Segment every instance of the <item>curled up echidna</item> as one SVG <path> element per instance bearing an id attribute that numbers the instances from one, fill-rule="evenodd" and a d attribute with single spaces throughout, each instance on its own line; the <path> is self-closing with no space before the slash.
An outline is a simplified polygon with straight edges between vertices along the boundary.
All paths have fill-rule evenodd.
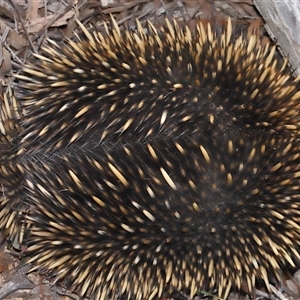
<path id="1" fill-rule="evenodd" d="M 255 37 L 233 39 L 230 21 L 221 35 L 200 24 L 194 32 L 167 21 L 166 27 L 157 31 L 150 22 L 146 34 L 138 22 L 136 32 L 122 31 L 116 25 L 104 35 L 98 32 L 91 34 L 83 27 L 87 40 L 69 41 L 62 47 L 53 42 L 30 64 L 24 67 L 19 86 L 20 104 L 22 111 L 19 133 L 13 140 L 13 153 L 5 182 L 12 182 L 14 170 L 22 179 L 18 192 L 19 198 L 2 195 L 0 222 L 3 234 L 10 235 L 14 215 L 20 216 L 13 208 L 25 205 L 27 215 L 23 221 L 30 225 L 25 232 L 26 250 L 31 262 L 55 278 L 55 282 L 76 290 L 82 296 L 89 296 L 95 300 L 122 295 L 127 299 L 152 299 L 169 290 L 189 290 L 192 296 L 201 288 L 212 290 L 216 288 L 220 296 L 226 296 L 231 288 L 239 289 L 244 281 L 252 291 L 257 280 L 263 280 L 268 287 L 270 276 L 280 277 L 281 272 L 299 258 L 300 234 L 300 147 L 299 140 L 300 118 L 299 110 L 300 84 L 290 74 L 285 64 L 279 65 L 274 57 L 275 48 L 260 45 Z"/>

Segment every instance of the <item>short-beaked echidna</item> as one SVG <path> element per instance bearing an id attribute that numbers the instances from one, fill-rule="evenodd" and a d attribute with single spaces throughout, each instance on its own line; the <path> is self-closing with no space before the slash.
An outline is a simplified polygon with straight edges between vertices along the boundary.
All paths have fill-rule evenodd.
<path id="1" fill-rule="evenodd" d="M 22 175 L 16 170 L 15 158 L 16 154 L 14 150 L 18 145 L 18 134 L 20 133 L 21 129 L 19 122 L 21 114 L 19 110 L 19 104 L 14 96 L 10 84 L 0 100 L 0 186 L 1 190 L 0 195 L 0 247 L 6 242 L 5 236 L 13 237 L 20 236 L 20 228 L 22 225 L 21 219 L 23 218 L 17 215 L 22 214 L 22 207 L 24 207 L 23 203 L 21 199 L 22 195 Z"/>
<path id="2" fill-rule="evenodd" d="M 136 32 L 122 31 L 116 26 L 105 35 L 85 32 L 87 40 L 69 41 L 62 47 L 52 42 L 34 62 L 24 67 L 19 90 L 21 107 L 24 115 L 13 162 L 22 178 L 23 201 L 29 208 L 27 220 L 31 225 L 27 233 L 28 254 L 36 265 L 55 277 L 57 282 L 75 289 L 82 295 L 90 295 L 94 300 L 121 294 L 127 299 L 151 299 L 169 288 L 189 290 L 192 296 L 199 288 L 217 289 L 219 295 L 227 295 L 231 287 L 240 288 L 244 281 L 252 290 L 256 280 L 263 279 L 268 286 L 269 274 L 279 278 L 280 272 L 293 263 L 294 256 L 299 258 L 300 234 L 300 151 L 299 142 L 300 116 L 299 111 L 300 85 L 284 65 L 280 65 L 274 57 L 275 48 L 260 45 L 255 37 L 233 39 L 230 21 L 221 35 L 199 24 L 195 32 L 168 22 L 165 28 L 157 31 L 149 22 L 148 33 L 144 32 L 140 23 Z M 1 227 L 5 226 L 3 219 L 12 212 L 2 205 Z"/>

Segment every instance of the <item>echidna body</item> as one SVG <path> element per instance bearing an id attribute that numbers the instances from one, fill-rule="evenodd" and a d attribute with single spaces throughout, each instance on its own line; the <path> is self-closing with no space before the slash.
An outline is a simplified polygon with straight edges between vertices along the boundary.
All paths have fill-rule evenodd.
<path id="1" fill-rule="evenodd" d="M 95 299 L 122 294 L 127 299 L 151 299 L 170 289 L 189 289 L 192 296 L 199 288 L 218 289 L 218 295 L 227 295 L 231 287 L 240 288 L 245 281 L 251 291 L 256 280 L 263 279 L 268 286 L 269 275 L 280 276 L 280 272 L 293 263 L 293 257 L 299 258 L 300 232 L 300 179 L 299 129 L 300 125 L 299 102 L 300 97 L 299 84 L 289 73 L 285 66 L 279 67 L 273 57 L 275 49 L 268 46 L 261 47 L 254 36 L 248 40 L 241 37 L 233 42 L 230 21 L 226 30 L 218 35 L 200 25 L 194 33 L 170 23 L 159 32 L 149 23 L 149 32 L 145 34 L 138 23 L 138 32 L 121 31 L 117 26 L 105 36 L 98 33 L 90 34 L 86 32 L 87 40 L 70 41 L 63 47 L 53 44 L 45 50 L 45 56 L 37 55 L 37 61 L 25 67 L 21 85 L 21 104 L 24 115 L 14 162 L 23 179 L 22 183 L 24 202 L 29 208 L 27 220 L 32 225 L 26 235 L 29 245 L 27 250 L 32 262 L 55 277 L 57 282 Z M 2 215 L 11 213 L 3 204 Z"/>
<path id="2" fill-rule="evenodd" d="M 15 161 L 16 154 L 14 150 L 18 145 L 18 136 L 21 130 L 19 122 L 20 116 L 19 105 L 10 86 L 9 86 L 0 101 L 0 185 L 1 187 L 0 202 L 1 211 L 0 209 L 0 245 L 2 246 L 6 241 L 5 236 L 9 235 L 12 238 L 20 235 L 20 228 L 23 218 L 22 213 L 24 205 L 21 198 L 23 197 L 24 193 L 22 193 L 22 175 L 17 172 Z"/>

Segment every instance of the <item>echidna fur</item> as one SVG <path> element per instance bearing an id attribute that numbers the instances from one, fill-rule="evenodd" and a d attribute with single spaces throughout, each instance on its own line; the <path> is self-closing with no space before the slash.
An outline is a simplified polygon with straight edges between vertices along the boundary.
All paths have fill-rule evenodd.
<path id="1" fill-rule="evenodd" d="M 281 272 L 299 258 L 300 232 L 300 207 L 299 106 L 300 92 L 298 79 L 294 79 L 285 65 L 280 66 L 274 57 L 275 47 L 261 46 L 255 36 L 233 39 L 230 21 L 221 35 L 199 24 L 195 33 L 168 21 L 166 27 L 158 31 L 149 23 L 147 35 L 138 22 L 136 32 L 121 31 L 117 25 L 105 35 L 97 32 L 91 34 L 83 27 L 87 40 L 69 41 L 62 47 L 52 42 L 37 59 L 23 68 L 19 90 L 21 94 L 20 104 L 24 114 L 13 157 L 16 173 L 22 177 L 20 200 L 2 197 L 0 223 L 3 232 L 15 232 L 7 222 L 14 206 L 22 204 L 29 208 L 25 221 L 31 225 L 25 236 L 28 246 L 27 253 L 36 266 L 54 277 L 56 282 L 77 290 L 81 296 L 90 296 L 94 299 L 103 299 L 121 294 L 127 299 L 150 299 L 161 296 L 168 289 L 188 289 L 192 297 L 201 288 L 218 289 L 218 295 L 226 297 L 232 287 L 239 289 L 244 281 L 252 291 L 257 280 L 263 280 L 268 287 L 270 275 L 280 278 Z M 5 178 L 9 183 L 14 174 Z"/>

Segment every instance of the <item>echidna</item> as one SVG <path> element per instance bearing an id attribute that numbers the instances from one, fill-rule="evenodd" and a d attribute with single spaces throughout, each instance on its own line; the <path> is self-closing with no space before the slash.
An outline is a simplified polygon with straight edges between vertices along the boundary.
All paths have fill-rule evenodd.
<path id="1" fill-rule="evenodd" d="M 200 24 L 194 32 L 167 21 L 167 26 L 157 31 L 150 22 L 146 34 L 138 22 L 137 32 L 121 31 L 117 25 L 105 35 L 98 32 L 91 34 L 84 30 L 87 40 L 69 41 L 62 47 L 52 42 L 34 62 L 24 67 L 20 85 L 21 105 L 24 115 L 14 158 L 17 170 L 22 177 L 22 197 L 29 208 L 27 220 L 31 226 L 27 233 L 28 253 L 35 265 L 55 277 L 57 283 L 77 290 L 81 296 L 89 295 L 93 299 L 104 299 L 119 294 L 128 299 L 150 299 L 161 296 L 165 289 L 188 290 L 192 296 L 200 288 L 217 289 L 219 295 L 226 296 L 232 287 L 239 289 L 244 281 L 252 291 L 256 281 L 262 279 L 268 287 L 269 275 L 278 277 L 288 265 L 294 265 L 294 258 L 300 258 L 300 147 L 299 140 L 300 118 L 300 85 L 284 64 L 280 65 L 274 57 L 275 47 L 261 46 L 255 37 L 233 39 L 230 21 L 221 35 Z M 5 228 L 7 216 L 13 212 L 2 205 L 1 226 Z"/>
<path id="2" fill-rule="evenodd" d="M 0 101 L 0 189 L 1 187 L 0 196 L 0 235 L 1 233 L 0 243 L 1 247 L 6 241 L 4 237 L 8 235 L 11 237 L 20 236 L 21 218 L 23 204 L 20 198 L 22 195 L 22 176 L 17 172 L 16 165 L 14 162 L 14 158 L 16 154 L 14 150 L 18 144 L 18 135 L 21 130 L 19 122 L 21 115 L 17 101 L 9 84 L 7 89 Z"/>

